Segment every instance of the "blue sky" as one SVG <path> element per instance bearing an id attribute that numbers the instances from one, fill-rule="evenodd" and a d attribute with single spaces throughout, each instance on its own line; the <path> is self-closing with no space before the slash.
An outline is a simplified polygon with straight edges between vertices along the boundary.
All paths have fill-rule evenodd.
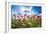
<path id="1" fill-rule="evenodd" d="M 41 14 L 41 6 L 30 6 L 18 5 L 11 5 L 11 12 L 16 14 L 17 16 L 20 12 L 20 14 L 30 14 L 28 15 L 35 14 L 37 15 Z M 27 12 L 22 12 L 26 10 L 27 10 Z"/>

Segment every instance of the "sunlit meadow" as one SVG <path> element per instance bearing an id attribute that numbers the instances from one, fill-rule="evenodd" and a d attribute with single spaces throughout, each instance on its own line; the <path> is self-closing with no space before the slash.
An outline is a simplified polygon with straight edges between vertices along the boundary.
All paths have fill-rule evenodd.
<path id="1" fill-rule="evenodd" d="M 11 28 L 34 28 L 41 27 L 41 16 L 42 18 L 41 11 L 41 6 L 31 6 L 19 5 L 11 5 Z"/>

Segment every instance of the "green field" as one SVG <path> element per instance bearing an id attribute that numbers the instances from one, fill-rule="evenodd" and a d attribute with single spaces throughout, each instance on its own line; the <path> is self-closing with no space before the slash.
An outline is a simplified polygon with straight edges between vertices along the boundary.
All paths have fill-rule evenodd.
<path id="1" fill-rule="evenodd" d="M 22 19 L 24 20 L 19 20 L 15 19 L 14 22 L 12 19 L 11 22 L 12 20 L 11 24 L 11 28 L 32 28 L 41 27 L 41 20 L 32 19 L 34 20 L 30 19 L 28 20 Z"/>

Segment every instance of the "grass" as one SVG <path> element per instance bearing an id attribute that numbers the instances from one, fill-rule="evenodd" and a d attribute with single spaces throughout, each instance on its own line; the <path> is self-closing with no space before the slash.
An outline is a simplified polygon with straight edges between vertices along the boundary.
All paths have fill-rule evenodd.
<path id="1" fill-rule="evenodd" d="M 16 18 L 13 22 L 13 19 L 11 23 L 11 28 L 28 28 L 37 27 L 41 27 L 41 21 L 39 20 L 34 20 L 36 19 L 31 20 L 33 19 L 25 20 L 26 19 L 20 20 L 16 20 Z"/>

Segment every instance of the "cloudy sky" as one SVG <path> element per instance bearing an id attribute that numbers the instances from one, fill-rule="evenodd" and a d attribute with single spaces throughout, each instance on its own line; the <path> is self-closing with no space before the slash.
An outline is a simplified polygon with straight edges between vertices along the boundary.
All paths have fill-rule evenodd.
<path id="1" fill-rule="evenodd" d="M 31 15 L 32 14 L 41 15 L 41 6 L 31 6 L 19 5 L 11 5 L 11 13 L 18 15 L 19 13 L 22 14 L 26 14 Z M 25 11 L 26 9 L 26 13 Z"/>

